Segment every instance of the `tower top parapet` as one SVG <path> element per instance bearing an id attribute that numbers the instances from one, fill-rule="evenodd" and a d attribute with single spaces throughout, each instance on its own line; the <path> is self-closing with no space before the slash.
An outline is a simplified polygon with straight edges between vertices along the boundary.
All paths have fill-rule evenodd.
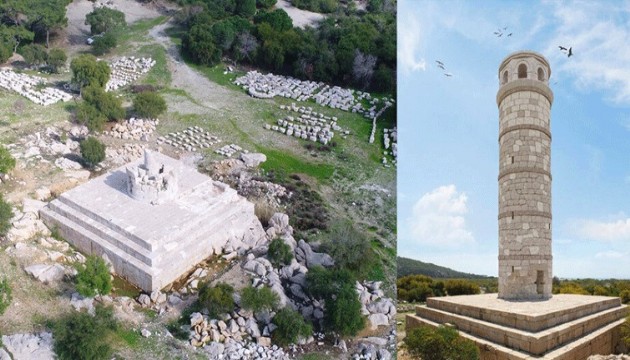
<path id="1" fill-rule="evenodd" d="M 549 79 L 551 75 L 551 69 L 548 60 L 542 55 L 536 52 L 527 50 L 515 52 L 504 58 L 500 65 L 498 74 L 500 87 L 497 96 L 497 105 L 507 96 L 512 93 L 523 90 L 534 91 L 547 98 L 548 102 L 553 104 L 553 94 L 549 86 Z"/>

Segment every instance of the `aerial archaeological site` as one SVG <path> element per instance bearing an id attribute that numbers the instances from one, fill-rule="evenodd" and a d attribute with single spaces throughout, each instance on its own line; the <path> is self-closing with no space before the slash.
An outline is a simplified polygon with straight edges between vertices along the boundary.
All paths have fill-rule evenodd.
<path id="1" fill-rule="evenodd" d="M 0 9 L 0 359 L 390 359 L 395 357 L 396 181 L 397 154 L 396 83 L 396 2 L 391 0 L 174 0 L 3 0 Z"/>

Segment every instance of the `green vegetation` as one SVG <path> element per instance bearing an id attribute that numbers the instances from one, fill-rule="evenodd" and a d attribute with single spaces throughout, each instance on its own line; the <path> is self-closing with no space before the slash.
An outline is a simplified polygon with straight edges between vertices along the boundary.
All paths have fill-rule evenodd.
<path id="1" fill-rule="evenodd" d="M 468 281 L 459 279 L 451 280 L 446 281 L 445 286 L 445 290 L 449 296 L 461 295 L 465 295 L 480 294 L 480 288 L 478 285 Z"/>
<path id="2" fill-rule="evenodd" d="M 285 265 L 289 265 L 293 257 L 293 253 L 290 246 L 286 244 L 284 240 L 280 238 L 274 238 L 270 243 L 268 249 L 268 255 L 269 259 L 274 266 L 275 267 L 281 267 Z"/>
<path id="3" fill-rule="evenodd" d="M 234 309 L 234 304 L 233 297 L 234 289 L 231 285 L 224 283 L 219 283 L 213 287 L 208 283 L 202 283 L 199 289 L 199 301 L 208 311 L 211 318 L 217 318 L 221 315 L 229 312 Z"/>
<path id="4" fill-rule="evenodd" d="M 20 53 L 24 59 L 25 63 L 31 66 L 38 66 L 43 64 L 46 62 L 47 56 L 46 48 L 42 45 L 38 44 L 29 44 L 21 47 Z"/>
<path id="5" fill-rule="evenodd" d="M 110 76 L 110 69 L 108 64 L 103 61 L 99 61 L 92 55 L 88 54 L 84 54 L 72 59 L 70 67 L 73 73 L 72 82 L 82 88 L 85 86 L 95 86 L 103 89 L 108 81 Z"/>
<path id="6" fill-rule="evenodd" d="M 60 48 L 52 48 L 48 53 L 47 59 L 47 63 L 53 73 L 58 73 L 60 69 L 66 65 L 67 56 L 64 50 Z"/>
<path id="7" fill-rule="evenodd" d="M 255 313 L 263 311 L 272 311 L 278 308 L 280 299 L 278 295 L 268 287 L 255 288 L 251 285 L 244 288 L 241 293 L 241 307 L 245 309 L 254 311 Z"/>
<path id="8" fill-rule="evenodd" d="M 369 271 L 375 266 L 377 261 L 376 257 L 369 241 L 364 234 L 358 231 L 352 222 L 337 222 L 330 230 L 330 234 L 326 242 L 324 242 L 324 251 L 332 256 L 335 261 L 335 266 L 338 268 L 350 269 L 358 279 L 365 278 Z"/>
<path id="9" fill-rule="evenodd" d="M 112 288 L 112 282 L 108 267 L 104 260 L 100 256 L 92 255 L 87 257 L 85 264 L 79 265 L 77 267 L 77 274 L 75 279 L 77 291 L 84 297 L 92 297 L 96 295 L 105 295 L 109 294 Z"/>
<path id="10" fill-rule="evenodd" d="M 325 326 L 325 330 L 336 332 L 343 336 L 350 335 L 354 335 L 364 327 L 364 319 L 361 313 L 361 305 L 355 287 L 355 279 L 348 269 L 338 269 L 328 270 L 321 267 L 315 267 L 310 269 L 306 276 L 307 286 L 307 291 L 316 298 L 324 299 L 325 303 L 324 322 Z"/>
<path id="11" fill-rule="evenodd" d="M 111 359 L 112 352 L 112 348 L 110 344 L 110 339 L 119 326 L 113 316 L 113 307 L 108 307 L 96 306 L 95 317 L 83 312 L 72 312 L 59 320 L 49 323 L 52 330 L 54 342 L 54 350 L 60 360 L 90 359 L 91 360 Z"/>
<path id="12" fill-rule="evenodd" d="M 350 8 L 338 9 L 339 3 L 334 0 L 293 0 L 295 6 L 323 12 L 335 12 L 320 23 L 317 28 L 311 27 L 306 29 L 294 28 L 290 18 L 282 8 L 271 11 L 265 10 L 268 4 L 259 2 L 260 9 L 256 12 L 256 2 L 252 0 L 180 0 L 183 8 L 176 18 L 185 29 L 181 43 L 182 49 L 189 59 L 198 64 L 215 65 L 224 57 L 266 69 L 310 80 L 355 86 L 375 91 L 390 92 L 395 91 L 396 47 L 396 22 L 394 8 L 380 5 L 370 6 L 367 14 Z"/>
<path id="13" fill-rule="evenodd" d="M 96 165 L 105 159 L 105 145 L 93 137 L 89 137 L 80 143 L 80 148 L 81 154 L 86 163 L 90 166 Z"/>
<path id="14" fill-rule="evenodd" d="M 118 31 L 114 30 L 102 34 L 102 35 L 94 38 L 92 45 L 92 49 L 94 54 L 99 56 L 104 54 L 108 52 L 116 47 L 118 43 Z"/>
<path id="15" fill-rule="evenodd" d="M 6 147 L 0 145 L 0 173 L 5 174 L 9 173 L 14 167 L 15 169 L 16 161 Z"/>
<path id="16" fill-rule="evenodd" d="M 8 52 L 10 57 L 11 52 L 17 51 L 20 46 L 35 41 L 45 44 L 46 48 L 49 48 L 50 33 L 56 30 L 62 29 L 67 25 L 66 10 L 66 6 L 71 3 L 71 0 L 49 0 L 45 1 L 35 0 L 5 0 L 0 3 L 0 50 L 0 63 L 7 60 L 1 58 Z"/>
<path id="17" fill-rule="evenodd" d="M 425 302 L 427 297 L 440 296 L 445 296 L 445 285 L 443 281 L 435 281 L 428 276 L 420 275 L 408 275 L 397 279 L 397 292 L 399 301 L 416 302 Z"/>
<path id="18" fill-rule="evenodd" d="M 408 332 L 404 342 L 410 354 L 425 360 L 479 360 L 479 350 L 475 343 L 460 336 L 455 328 L 441 326 L 437 329 L 429 326 L 421 326 Z"/>
<path id="19" fill-rule="evenodd" d="M 12 300 L 12 291 L 10 286 L 6 278 L 2 278 L 4 279 L 0 282 L 0 315 L 4 314 L 4 313 L 9 306 Z"/>
<path id="20" fill-rule="evenodd" d="M 102 113 L 93 105 L 84 102 L 79 104 L 75 113 L 75 121 L 80 124 L 86 125 L 90 132 L 98 132 L 102 130 L 104 125 L 108 120 L 106 116 Z"/>
<path id="21" fill-rule="evenodd" d="M 6 202 L 2 194 L 0 194 L 0 236 L 3 236 L 7 234 L 11 227 L 11 220 L 14 214 L 13 215 L 12 205 Z"/>
<path id="22" fill-rule="evenodd" d="M 460 278 L 467 279 L 482 278 L 487 279 L 491 277 L 460 272 L 444 267 L 429 263 L 425 263 L 421 261 L 401 257 L 397 257 L 397 276 L 400 277 L 417 274 L 424 275 L 435 278 Z"/>
<path id="23" fill-rule="evenodd" d="M 141 117 L 154 119 L 167 110 L 167 106 L 165 101 L 162 96 L 154 92 L 146 91 L 137 94 L 133 101 L 133 107 L 135 112 Z"/>
<path id="24" fill-rule="evenodd" d="M 85 102 L 95 108 L 105 117 L 110 121 L 114 121 L 122 119 L 125 117 L 126 113 L 122 105 L 121 99 L 111 92 L 105 92 L 102 88 L 91 85 L 83 88 L 82 92 L 82 96 Z"/>
<path id="25" fill-rule="evenodd" d="M 105 33 L 126 26 L 125 15 L 123 12 L 107 7 L 99 7 L 86 15 L 85 24 L 90 26 L 91 34 L 95 35 Z"/>
<path id="26" fill-rule="evenodd" d="M 277 327 L 272 334 L 272 338 L 273 342 L 280 346 L 286 346 L 290 344 L 295 343 L 301 338 L 306 338 L 312 335 L 312 326 L 305 321 L 301 314 L 289 307 L 286 307 L 279 310 L 274 317 L 272 321 Z"/>

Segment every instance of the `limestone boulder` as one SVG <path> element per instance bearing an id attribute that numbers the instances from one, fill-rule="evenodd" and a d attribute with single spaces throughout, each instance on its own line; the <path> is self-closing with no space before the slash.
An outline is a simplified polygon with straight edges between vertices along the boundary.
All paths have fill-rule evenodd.
<path id="1" fill-rule="evenodd" d="M 241 153 L 241 159 L 245 164 L 248 167 L 256 167 L 267 160 L 266 155 L 261 153 Z"/>
<path id="2" fill-rule="evenodd" d="M 65 274 L 65 269 L 62 265 L 58 264 L 48 265 L 50 264 L 37 264 L 26 267 L 25 270 L 27 273 L 35 278 L 39 281 L 45 284 L 53 283 L 62 280 Z"/>
<path id="3" fill-rule="evenodd" d="M 298 243 L 298 247 L 303 253 L 307 268 L 312 268 L 316 266 L 329 267 L 334 266 L 334 261 L 330 255 L 323 253 L 318 253 L 313 251 L 308 243 L 301 239 Z"/>
<path id="4" fill-rule="evenodd" d="M 34 360 L 51 360 L 56 359 L 53 350 L 53 341 L 52 334 L 48 332 L 44 332 L 39 334 L 17 334 L 6 336 L 2 336 L 2 343 L 7 351 L 12 357 L 13 359 Z M 0 358 L 2 356 L 0 352 Z"/>
<path id="5" fill-rule="evenodd" d="M 376 330 L 379 326 L 385 326 L 389 325 L 389 320 L 387 316 L 388 315 L 376 313 L 368 316 L 368 320 L 370 321 L 371 327 L 372 330 Z"/>

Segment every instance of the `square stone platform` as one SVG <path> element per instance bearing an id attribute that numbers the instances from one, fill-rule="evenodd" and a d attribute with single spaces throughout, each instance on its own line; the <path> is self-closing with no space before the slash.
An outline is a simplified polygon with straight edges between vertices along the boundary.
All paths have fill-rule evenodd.
<path id="1" fill-rule="evenodd" d="M 619 342 L 619 328 L 628 313 L 628 307 L 621 304 L 620 299 L 612 297 L 559 294 L 548 300 L 534 301 L 510 301 L 498 299 L 497 294 L 485 294 L 428 298 L 426 306 L 416 306 L 416 315 L 407 315 L 407 330 L 423 324 L 435 326 L 442 324 L 450 324 L 456 327 L 462 335 L 474 341 L 480 346 L 482 359 L 569 359 L 574 360 L 587 359 L 589 355 L 614 353 Z"/>
<path id="2" fill-rule="evenodd" d="M 215 181 L 174 159 L 159 153 L 153 153 L 155 161 L 177 170 L 179 191 L 176 198 L 158 205 L 133 199 L 127 192 L 127 167 L 140 165 L 144 159 L 136 160 L 62 194 L 40 211 L 40 217 L 50 228 L 57 227 L 62 236 L 81 251 L 88 254 L 106 255 L 113 265 L 115 272 L 146 291 L 161 289 L 180 277 L 204 259 L 214 254 L 219 254 L 225 248 L 253 247 L 264 239 L 264 231 L 254 212 L 254 205 L 238 194 L 226 184 Z"/>

